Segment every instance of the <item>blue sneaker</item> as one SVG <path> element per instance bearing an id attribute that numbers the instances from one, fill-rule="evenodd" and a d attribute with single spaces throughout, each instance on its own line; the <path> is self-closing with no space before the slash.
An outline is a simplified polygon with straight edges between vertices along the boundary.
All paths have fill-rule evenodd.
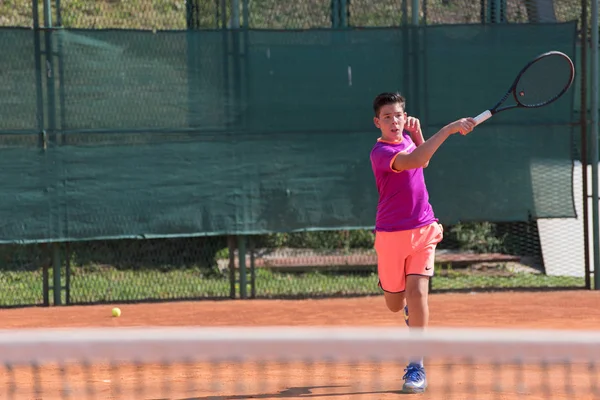
<path id="1" fill-rule="evenodd" d="M 408 306 L 405 306 L 403 311 L 404 317 L 405 322 L 408 327 L 409 325 L 409 321 Z"/>
<path id="2" fill-rule="evenodd" d="M 423 367 L 417 364 L 412 363 L 407 366 L 405 370 L 405 374 L 402 379 L 404 380 L 404 384 L 402 390 L 405 393 L 423 393 L 427 387 L 427 383 L 425 371 Z"/>

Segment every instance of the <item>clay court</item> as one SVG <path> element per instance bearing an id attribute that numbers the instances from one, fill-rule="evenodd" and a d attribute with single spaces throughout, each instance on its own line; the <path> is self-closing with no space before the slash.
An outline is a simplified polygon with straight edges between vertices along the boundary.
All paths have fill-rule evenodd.
<path id="1" fill-rule="evenodd" d="M 122 316 L 116 319 L 111 316 L 112 305 L 9 309 L 2 311 L 3 316 L 0 327 L 4 329 L 23 328 L 74 327 L 177 326 L 384 326 L 402 326 L 401 316 L 387 311 L 382 295 L 373 297 L 306 300 L 232 300 L 116 305 L 122 309 Z M 432 294 L 430 298 L 430 326 L 465 327 L 567 329 L 600 329 L 600 291 L 549 291 L 545 292 L 528 292 Z"/>
<path id="2" fill-rule="evenodd" d="M 2 329 L 32 328 L 54 328 L 158 326 L 403 326 L 400 315 L 390 313 L 384 306 L 382 296 L 360 298 L 311 300 L 207 301 L 149 304 L 121 304 L 122 316 L 116 319 L 111 316 L 112 305 L 13 309 L 3 311 Z M 268 372 L 247 366 L 234 370 L 231 365 L 222 364 L 215 368 L 199 365 L 183 367 L 176 366 L 172 369 L 168 396 L 161 397 L 159 377 L 164 373 L 157 365 L 144 370 L 144 392 L 132 397 L 127 390 L 134 385 L 135 369 L 122 369 L 118 376 L 124 396 L 111 397 L 109 370 L 103 366 L 96 367 L 88 377 L 81 371 L 71 370 L 68 376 L 74 387 L 93 379 L 98 398 L 190 399 L 244 399 L 249 398 L 272 399 L 282 398 L 365 399 L 385 399 L 400 398 L 401 378 L 403 365 L 372 365 L 367 363 L 356 368 L 339 364 L 333 373 L 323 364 L 313 365 L 309 373 L 293 365 L 269 365 Z M 600 329 L 600 292 L 580 291 L 526 293 L 518 292 L 458 294 L 432 294 L 430 301 L 432 327 L 531 328 L 589 330 Z M 476 387 L 471 387 L 470 374 L 458 367 L 449 383 L 444 366 L 432 359 L 428 364 L 429 389 L 426 394 L 416 396 L 423 399 L 506 399 L 521 398 L 509 387 L 506 394 L 495 393 L 490 389 L 493 373 L 491 367 L 478 365 Z M 60 375 L 57 369 L 44 370 L 42 378 L 43 396 L 15 397 L 49 399 L 60 398 Z M 570 380 L 575 382 L 576 399 L 596 398 L 592 393 L 586 394 L 590 383 L 590 376 L 586 366 L 573 365 Z M 571 394 L 565 393 L 564 370 L 549 368 L 548 374 L 553 399 L 574 398 Z M 31 372 L 16 373 L 17 391 L 31 392 Z M 540 366 L 524 366 L 523 374 L 536 386 L 541 378 Z M 378 386 L 370 389 L 370 380 L 355 391 L 358 377 L 377 378 Z M 225 386 L 217 390 L 208 381 L 215 375 Z M 530 392 L 526 399 L 542 399 L 544 393 Z M 240 379 L 247 388 L 236 388 L 236 379 Z M 183 382 L 190 378 L 196 382 L 192 388 Z M 477 392 L 475 397 L 468 394 L 466 387 Z"/>

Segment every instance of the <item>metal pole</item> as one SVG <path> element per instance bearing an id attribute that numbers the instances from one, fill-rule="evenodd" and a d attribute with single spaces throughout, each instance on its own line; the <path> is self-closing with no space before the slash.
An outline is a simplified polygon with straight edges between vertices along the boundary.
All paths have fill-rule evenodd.
<path id="1" fill-rule="evenodd" d="M 338 0 L 332 0 L 331 5 L 331 10 L 332 16 L 331 20 L 332 24 L 332 28 L 337 28 L 339 25 L 339 5 Z"/>
<path id="2" fill-rule="evenodd" d="M 412 0 L 412 9 L 411 7 L 412 15 L 412 25 L 415 26 L 419 25 L 419 0 Z"/>
<path id="3" fill-rule="evenodd" d="M 37 1 L 33 0 L 32 8 L 33 20 L 34 47 L 35 57 L 36 79 L 37 120 L 38 124 L 37 126 L 40 134 L 39 144 L 40 148 L 44 149 L 45 139 L 44 131 L 45 127 L 44 112 L 43 87 L 43 80 L 42 76 L 43 72 L 42 61 L 42 53 L 40 39 L 39 13 Z"/>
<path id="4" fill-rule="evenodd" d="M 232 28 L 237 30 L 240 26 L 240 7 L 239 0 L 232 0 Z"/>
<path id="5" fill-rule="evenodd" d="M 412 64 L 411 68 L 412 82 L 413 86 L 412 88 L 411 101 L 413 104 L 413 113 L 417 115 L 422 119 L 421 110 L 422 109 L 420 96 L 421 92 L 420 87 L 421 79 L 419 66 L 421 57 L 420 42 L 419 17 L 419 0 L 412 0 L 411 9 L 411 26 L 410 30 L 412 51 L 411 54 Z"/>
<path id="6" fill-rule="evenodd" d="M 53 254 L 53 297 L 55 306 L 61 305 L 61 290 L 62 292 L 61 283 L 61 263 L 62 265 L 61 254 L 60 243 L 52 242 Z"/>
<path id="7" fill-rule="evenodd" d="M 581 24 L 582 28 L 581 39 L 581 58 L 580 65 L 581 93 L 580 123 L 581 127 L 581 157 L 582 173 L 583 223 L 584 250 L 585 288 L 588 290 L 592 289 L 591 279 L 590 260 L 589 225 L 589 203 L 588 180 L 588 135 L 587 90 L 587 58 L 588 38 L 587 33 L 588 29 L 587 18 L 588 15 L 587 10 L 587 0 L 582 0 L 582 5 Z"/>
<path id="8" fill-rule="evenodd" d="M 187 59 L 187 75 L 188 79 L 187 92 L 188 101 L 187 128 L 195 127 L 198 119 L 198 102 L 195 95 L 199 89 L 200 84 L 197 77 L 200 75 L 200 58 L 198 55 L 198 48 L 199 36 L 196 31 L 200 29 L 200 25 L 198 13 L 198 5 L 196 0 L 186 1 L 187 27 L 186 41 Z M 218 26 L 218 21 L 216 25 Z"/>
<path id="9" fill-rule="evenodd" d="M 403 63 L 401 71 L 398 73 L 403 76 L 402 87 L 404 92 L 404 96 L 409 99 L 413 99 L 412 86 L 413 80 L 410 73 L 411 63 L 411 36 L 410 38 L 411 30 L 409 25 L 408 6 L 408 0 L 402 0 L 401 5 L 401 11 L 402 9 L 400 24 L 401 22 L 402 30 Z"/>
<path id="10" fill-rule="evenodd" d="M 340 15 L 340 26 L 345 28 L 348 27 L 348 3 L 347 5 L 348 0 L 340 0 L 340 7 L 339 11 Z"/>
<path id="11" fill-rule="evenodd" d="M 52 26 L 52 17 L 51 4 L 51 0 L 44 0 L 44 24 L 45 28 L 51 28 Z"/>
<path id="12" fill-rule="evenodd" d="M 39 8 L 37 0 L 32 0 L 33 33 L 34 37 L 35 66 L 36 70 L 36 90 L 37 118 L 39 134 L 39 145 L 41 149 L 45 149 L 44 116 L 43 88 L 42 69 L 42 54 L 40 40 Z M 43 305 L 47 307 L 50 305 L 49 292 L 49 263 L 44 262 L 43 267 L 42 285 L 43 289 Z M 42 244 L 44 250 L 46 247 L 46 243 Z"/>
<path id="13" fill-rule="evenodd" d="M 239 291 L 241 299 L 247 299 L 247 280 L 246 257 L 246 236 L 240 235 L 238 238 L 239 276 Z"/>
<path id="14" fill-rule="evenodd" d="M 43 274 L 42 278 L 43 280 L 42 285 L 43 283 L 43 304 L 46 308 L 50 306 L 50 302 L 49 291 L 50 293 L 49 284 L 49 265 L 45 262 L 44 261 L 43 268 Z"/>
<path id="15" fill-rule="evenodd" d="M 598 172 L 598 108 L 598 50 L 599 40 L 598 33 L 598 0 L 591 0 L 591 50 L 590 54 L 591 62 L 591 114 L 592 176 L 592 204 L 594 261 L 594 290 L 600 290 L 600 235 L 599 223 Z"/>
<path id="16" fill-rule="evenodd" d="M 198 27 L 196 22 L 197 20 L 195 10 L 196 12 L 196 5 L 194 1 L 192 0 L 188 0 L 190 1 L 186 1 L 186 21 L 187 29 L 189 30 Z"/>
<path id="17" fill-rule="evenodd" d="M 488 22 L 486 16 L 486 4 L 485 0 L 480 0 L 480 18 L 481 24 L 485 24 Z"/>
<path id="18" fill-rule="evenodd" d="M 255 242 L 252 236 L 249 237 L 250 245 L 249 247 L 250 251 L 250 287 L 251 289 L 250 298 L 255 299 L 256 297 L 256 283 L 255 260 Z"/>
<path id="19" fill-rule="evenodd" d="M 224 103 L 226 104 L 226 108 L 230 108 L 232 103 L 231 98 L 232 96 L 230 92 L 230 49 L 229 31 L 227 27 L 227 0 L 216 0 L 220 2 L 220 26 L 222 33 L 222 60 L 223 64 L 221 70 L 223 74 L 223 88 L 222 92 L 224 97 Z M 227 128 L 229 129 L 231 125 L 229 117 L 227 118 L 225 123 Z M 226 111 L 229 116 L 233 113 L 231 109 Z"/>
<path id="20" fill-rule="evenodd" d="M 241 86 L 243 94 L 239 94 L 242 99 L 242 107 L 243 123 L 244 129 L 248 129 L 248 118 L 251 112 L 249 104 L 251 103 L 249 89 L 250 91 L 250 59 L 249 61 L 250 53 L 250 35 L 249 31 L 251 27 L 250 24 L 250 19 L 249 0 L 243 0 L 242 6 L 243 22 L 243 57 L 241 61 L 243 73 L 241 77 Z"/>
<path id="21" fill-rule="evenodd" d="M 249 29 L 250 29 L 250 19 L 249 4 L 249 0 L 243 0 L 242 6 L 243 24 L 244 28 Z"/>
<path id="22" fill-rule="evenodd" d="M 71 254 L 71 249 L 70 244 L 68 241 L 65 245 L 65 304 L 70 305 L 71 303 L 70 288 L 71 290 L 71 266 L 70 262 Z"/>
<path id="23" fill-rule="evenodd" d="M 53 57 L 52 28 L 52 19 L 51 0 L 44 0 L 44 15 L 45 37 L 46 74 L 47 76 L 48 104 L 48 122 L 50 133 L 55 136 L 54 130 L 56 126 L 54 101 L 55 103 L 55 82 L 54 77 L 55 75 Z"/>
<path id="24" fill-rule="evenodd" d="M 241 111 L 239 108 L 241 95 L 241 57 L 240 44 L 241 38 L 240 27 L 240 5 L 239 0 L 232 0 L 232 21 L 231 30 L 232 28 L 231 36 L 233 43 L 232 55 L 233 63 L 233 95 L 230 101 L 234 109 L 233 115 L 236 116 L 235 120 L 238 128 L 241 123 L 240 119 Z"/>
<path id="25" fill-rule="evenodd" d="M 235 285 L 236 287 L 235 270 L 235 258 L 236 242 L 234 236 L 230 235 L 228 238 L 229 263 L 229 269 L 230 291 L 230 298 L 234 300 L 236 296 L 236 292 Z"/>
<path id="26" fill-rule="evenodd" d="M 55 73 L 53 59 L 52 28 L 52 17 L 51 0 L 44 0 L 44 12 L 45 40 L 46 71 L 47 77 L 48 103 L 48 129 L 54 142 L 56 142 L 55 137 L 56 133 L 55 130 L 56 126 L 55 115 L 55 82 L 54 77 Z M 62 303 L 61 298 L 61 253 L 60 244 L 53 242 L 53 287 L 54 305 L 59 305 Z"/>
<path id="27" fill-rule="evenodd" d="M 501 16 L 501 8 L 500 3 L 501 5 L 501 0 L 495 0 L 494 3 L 494 23 L 500 23 L 501 21 L 500 14 Z"/>
<path id="28" fill-rule="evenodd" d="M 62 27 L 62 22 L 61 5 L 60 0 L 56 0 L 55 3 L 56 8 L 56 12 L 57 26 Z"/>
<path id="29" fill-rule="evenodd" d="M 420 72 L 423 77 L 422 83 L 419 86 L 419 90 L 422 94 L 421 96 L 423 100 L 422 102 L 423 106 L 420 117 L 421 119 L 421 127 L 423 132 L 428 132 L 429 101 L 428 90 L 428 55 L 429 53 L 427 47 L 428 40 L 427 35 L 428 35 L 427 8 L 427 0 L 423 0 L 423 23 L 424 27 L 422 30 L 422 40 L 423 44 L 422 49 L 423 66 Z M 430 291 L 432 288 L 432 282 L 430 278 Z"/>
<path id="30" fill-rule="evenodd" d="M 65 87 L 64 83 L 65 81 L 64 73 L 63 50 L 63 46 L 62 35 L 58 34 L 57 49 L 58 71 L 58 85 L 60 117 L 60 129 L 62 133 L 68 128 L 66 120 L 66 110 Z M 60 0 L 55 0 L 56 18 L 56 22 L 55 26 L 62 28 L 61 4 Z M 61 143 L 66 146 L 67 143 L 67 136 L 63 134 L 61 136 Z"/>

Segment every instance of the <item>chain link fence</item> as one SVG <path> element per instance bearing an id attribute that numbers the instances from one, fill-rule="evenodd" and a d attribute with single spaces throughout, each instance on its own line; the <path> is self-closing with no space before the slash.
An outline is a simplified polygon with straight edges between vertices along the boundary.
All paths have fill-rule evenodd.
<path id="1" fill-rule="evenodd" d="M 89 304 L 123 302 L 160 301 L 191 299 L 215 299 L 235 296 L 232 292 L 235 283 L 229 273 L 227 237 L 199 237 L 193 238 L 137 240 L 113 240 L 48 244 L 0 245 L 0 270 L 0 307 L 61 304 Z"/>
<path id="2" fill-rule="evenodd" d="M 100 241 L 31 245 L 2 245 L 0 249 L 4 261 L 2 265 L 0 306 L 59 304 L 86 304 L 193 299 L 242 298 L 308 298 L 377 295 L 381 293 L 377 285 L 376 255 L 373 249 L 374 232 L 367 230 L 354 230 L 272 234 L 263 236 Z M 484 222 L 445 226 L 445 238 L 436 252 L 436 273 L 431 286 L 432 292 L 524 289 L 553 290 L 585 287 L 583 275 L 569 273 L 567 265 L 564 272 L 550 274 L 546 271 L 536 223 L 494 223 Z M 241 240 L 245 242 L 242 258 L 239 249 Z M 59 271 L 59 279 L 55 281 L 55 271 Z M 53 293 L 60 293 L 58 301 Z"/>
<path id="3" fill-rule="evenodd" d="M 575 0 L 480 0 L 422 0 L 424 18 L 427 25 L 465 23 L 463 24 L 480 23 L 541 23 L 563 22 L 579 20 L 581 16 L 581 0 Z"/>
<path id="4" fill-rule="evenodd" d="M 294 2 L 285 2 L 274 0 L 154 0 L 150 2 L 138 0 L 114 1 L 50 0 L 53 25 L 68 28 L 103 29 L 183 30 L 193 27 L 203 29 L 231 28 L 237 25 L 257 29 L 297 29 L 328 28 L 344 26 L 355 27 L 390 27 L 406 25 L 412 21 L 413 0 L 306 0 Z M 418 0 L 418 20 L 421 25 L 454 24 L 558 22 L 580 20 L 582 7 L 581 0 Z M 13 26 L 32 27 L 32 2 L 28 0 L 5 0 L 0 8 L 0 26 Z M 43 26 L 43 0 L 38 0 L 41 21 Z"/>
<path id="5" fill-rule="evenodd" d="M 370 230 L 282 233 L 242 238 L 229 237 L 100 241 L 53 244 L 1 245 L 0 307 L 31 305 L 68 304 L 238 297 L 273 298 L 373 295 L 381 293 L 377 286 L 376 257 L 373 249 L 374 233 Z M 412 17 L 412 0 L 309 0 L 293 2 L 274 0 L 224 0 L 208 1 L 160 0 L 102 1 L 62 0 L 52 3 L 52 24 L 63 28 L 169 30 L 233 28 L 239 25 L 257 29 L 302 29 L 344 27 L 391 27 L 409 24 Z M 498 222 L 480 221 L 445 226 L 445 239 L 439 247 L 436 259 L 436 276 L 432 281 L 432 291 L 532 288 L 581 288 L 586 284 L 581 265 L 577 274 L 566 264 L 564 271 L 547 271 L 537 222 Z M 421 25 L 501 23 L 559 22 L 581 19 L 581 2 L 577 0 L 420 0 L 418 18 Z M 0 26 L 31 27 L 33 23 L 31 0 L 5 0 L 0 8 Z M 40 22 L 43 26 L 43 2 L 39 1 Z M 568 237 L 562 245 L 569 247 Z"/>
<path id="6" fill-rule="evenodd" d="M 52 253 L 50 244 L 30 244 L 26 245 L 14 244 L 0 245 L 0 307 L 38 306 L 49 305 L 48 290 L 49 275 L 52 267 Z"/>
<path id="7" fill-rule="evenodd" d="M 377 284 L 376 254 L 373 249 L 374 235 L 370 229 L 349 231 L 312 232 L 277 234 L 251 238 L 251 248 L 245 258 L 248 292 L 258 298 L 314 297 L 381 294 Z M 566 267 L 561 271 L 549 271 L 545 269 L 537 222 L 507 223 L 475 222 L 444 226 L 445 238 L 436 251 L 436 273 L 431 285 L 432 292 L 487 290 L 508 290 L 521 289 L 538 290 L 580 288 L 585 286 L 581 264 L 574 273 Z M 237 251 L 235 255 L 236 282 L 244 281 L 240 276 L 239 262 L 240 256 Z"/>
<path id="8" fill-rule="evenodd" d="M 194 238 L 134 240 L 118 240 L 70 243 L 63 248 L 67 259 L 65 273 L 63 277 L 65 302 L 72 304 L 105 303 L 124 301 L 161 301 L 191 299 L 212 299 L 230 296 L 230 283 L 226 268 L 221 269 L 217 261 L 227 256 L 227 240 L 223 237 L 199 237 Z"/>

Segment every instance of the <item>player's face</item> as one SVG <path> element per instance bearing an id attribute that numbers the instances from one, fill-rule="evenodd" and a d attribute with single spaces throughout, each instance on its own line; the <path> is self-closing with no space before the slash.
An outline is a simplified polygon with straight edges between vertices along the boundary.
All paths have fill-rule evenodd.
<path id="1" fill-rule="evenodd" d="M 380 110 L 379 117 L 375 117 L 374 120 L 375 125 L 382 131 L 382 139 L 388 141 L 400 141 L 402 137 L 402 133 L 406 122 L 406 114 L 404 111 L 403 106 L 399 103 L 384 105 Z"/>

